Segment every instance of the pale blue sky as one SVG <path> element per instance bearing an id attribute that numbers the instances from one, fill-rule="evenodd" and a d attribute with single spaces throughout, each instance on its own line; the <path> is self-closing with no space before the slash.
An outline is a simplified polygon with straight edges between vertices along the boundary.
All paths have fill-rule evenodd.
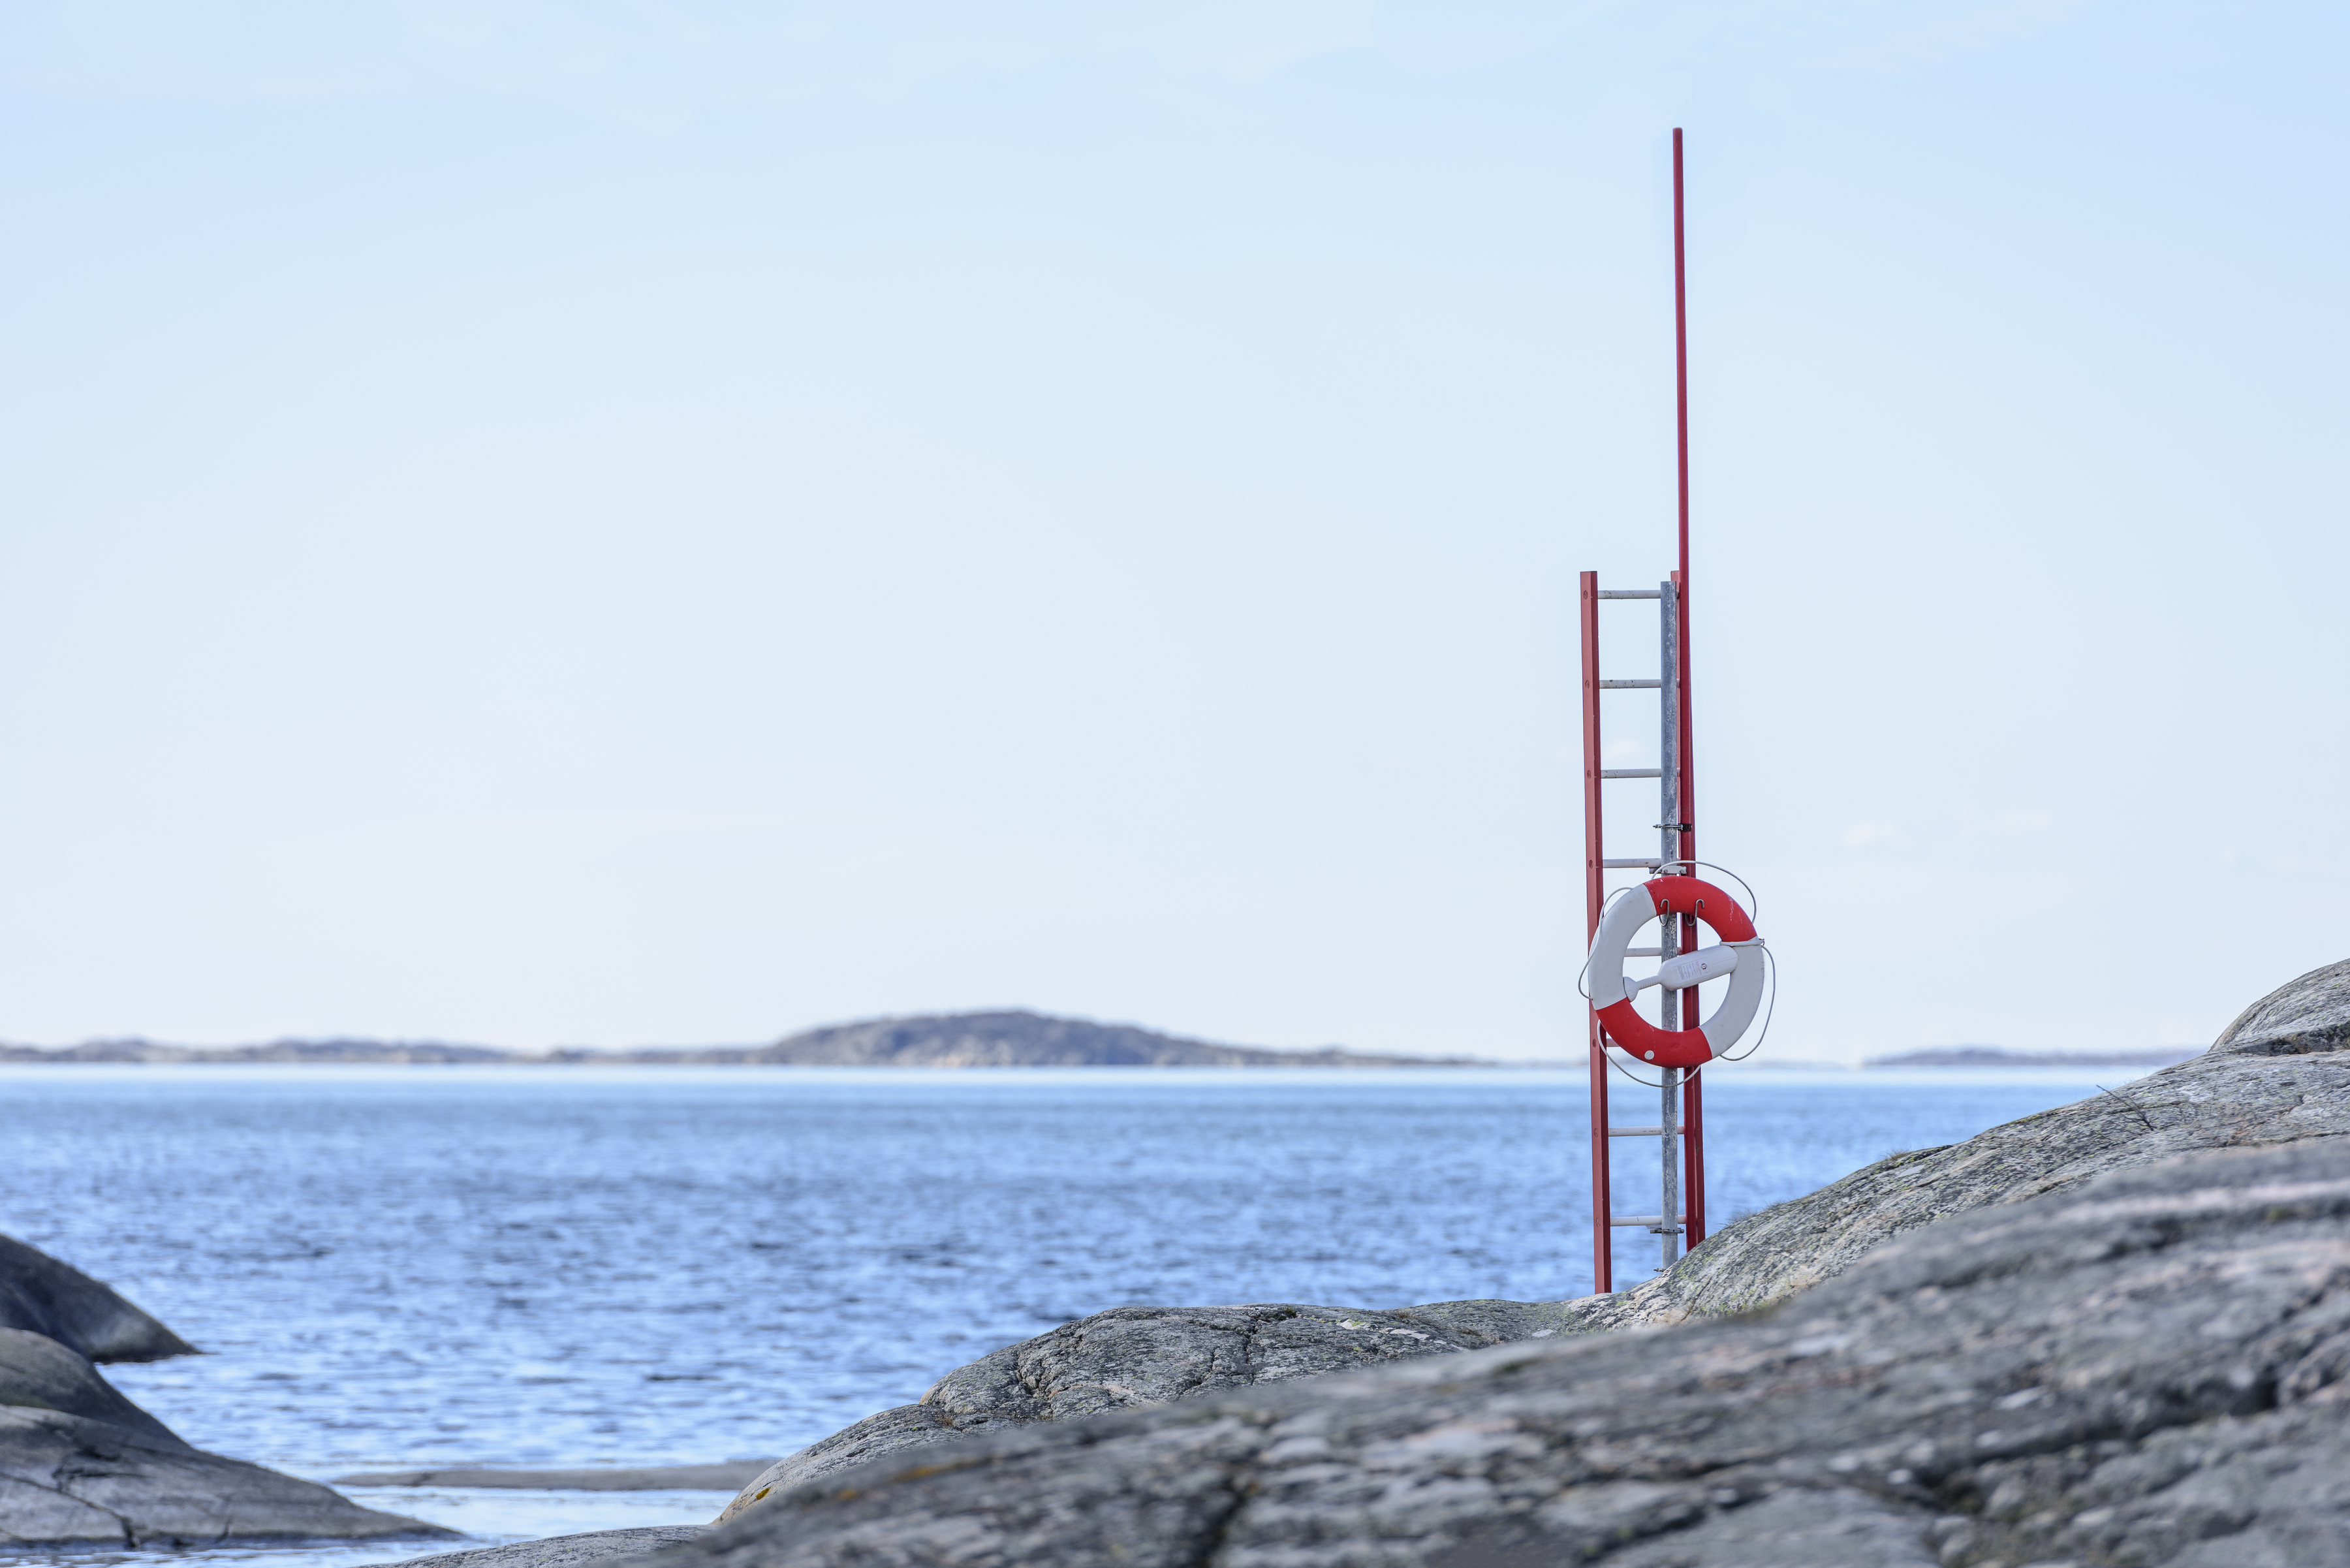
<path id="1" fill-rule="evenodd" d="M 1023 1004 L 1246 1042 L 1560 1056 L 1581 1042 L 1574 572 L 1653 584 L 1671 547 L 1668 133 L 1690 134 L 1701 846 L 1755 882 L 1786 982 L 1771 1049 L 1814 1058 L 1956 1042 L 2115 1047 L 2202 1041 L 2272 985 L 2345 953 L 2342 701 L 2345 24 L 2338 6 L 1889 0 L 1773 4 L 1261 4 L 122 3 L 0 4 L 0 170 L 10 212 L 0 465 L 0 1038 L 228 1040 L 332 1032 L 535 1044 L 743 1041 L 872 1012 Z M 1653 822 L 1647 786 L 1622 786 L 1619 824 Z"/>

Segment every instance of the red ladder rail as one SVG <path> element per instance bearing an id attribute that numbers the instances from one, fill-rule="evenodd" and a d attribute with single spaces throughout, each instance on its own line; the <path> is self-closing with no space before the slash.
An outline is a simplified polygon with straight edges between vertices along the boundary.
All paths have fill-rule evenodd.
<path id="1" fill-rule="evenodd" d="M 1605 892 L 1600 728 L 1597 574 L 1589 570 L 1580 574 L 1580 631 L 1586 847 L 1586 950 L 1596 935 Z M 1589 1053 L 1595 1293 L 1612 1292 L 1612 1244 L 1607 1064 L 1596 1011 L 1586 1008 Z"/>

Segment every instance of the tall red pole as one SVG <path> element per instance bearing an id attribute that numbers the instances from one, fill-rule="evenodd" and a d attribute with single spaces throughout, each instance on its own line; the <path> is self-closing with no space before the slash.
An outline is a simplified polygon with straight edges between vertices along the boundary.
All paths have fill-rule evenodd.
<path id="1" fill-rule="evenodd" d="M 1676 354 L 1679 571 L 1675 574 L 1679 597 L 1677 646 L 1679 700 L 1678 712 L 1679 858 L 1695 861 L 1692 712 L 1690 674 L 1690 444 L 1683 152 L 1683 132 L 1675 127 L 1672 139 L 1672 181 Z M 1701 1111 L 1701 1074 L 1686 1075 L 1683 1091 L 1683 1191 L 1688 1220 L 1684 1245 L 1692 1248 L 1704 1239 L 1704 1177 Z M 1682 1027 L 1694 1029 L 1700 1023 L 1696 986 L 1682 992 Z M 1683 917 L 1679 951 L 1696 951 L 1699 935 L 1694 917 Z"/>
<path id="2" fill-rule="evenodd" d="M 1598 626 L 1598 594 L 1596 571 L 1580 573 L 1580 635 L 1586 840 L 1586 946 L 1596 937 L 1605 896 L 1602 799 Z M 1594 1290 L 1603 1293 L 1612 1291 L 1612 1244 L 1607 1064 L 1596 1013 L 1587 1008 L 1594 1222 Z"/>
<path id="3" fill-rule="evenodd" d="M 1672 208 L 1673 217 L 1679 501 L 1678 539 L 1679 579 L 1683 587 L 1684 612 L 1681 622 L 1680 654 L 1683 680 L 1682 727 L 1687 730 L 1687 634 L 1686 595 L 1690 566 L 1690 537 L 1689 440 L 1683 153 L 1683 132 L 1676 127 L 1672 134 Z"/>

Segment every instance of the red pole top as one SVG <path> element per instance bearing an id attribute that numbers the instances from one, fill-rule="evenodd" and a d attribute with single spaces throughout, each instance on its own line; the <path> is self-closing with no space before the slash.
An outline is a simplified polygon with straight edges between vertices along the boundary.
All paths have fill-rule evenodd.
<path id="1" fill-rule="evenodd" d="M 1685 244 L 1683 212 L 1683 131 L 1676 127 L 1672 133 L 1672 180 L 1679 488 L 1679 566 L 1685 600 L 1690 574 L 1690 539 L 1689 439 Z"/>
<path id="2" fill-rule="evenodd" d="M 1679 570 L 1674 575 L 1679 596 L 1677 657 L 1680 707 L 1677 718 L 1680 775 L 1677 819 L 1694 825 L 1693 708 L 1690 659 L 1691 630 L 1690 540 L 1690 439 L 1686 306 L 1686 264 L 1682 130 L 1673 129 L 1673 211 L 1678 462 L 1678 538 Z M 1693 860 L 1697 852 L 1693 826 L 1680 834 L 1679 856 Z M 1696 997 L 1685 994 L 1684 1004 L 1691 1022 L 1695 1020 Z M 1694 926 L 1687 933 L 1694 940 Z"/>

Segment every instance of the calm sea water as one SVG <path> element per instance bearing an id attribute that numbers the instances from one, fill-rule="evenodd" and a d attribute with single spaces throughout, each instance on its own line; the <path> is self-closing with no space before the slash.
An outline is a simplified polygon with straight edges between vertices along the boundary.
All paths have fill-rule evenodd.
<path id="1" fill-rule="evenodd" d="M 211 1354 L 108 1375 L 196 1445 L 320 1479 L 364 1468 L 679 1463 L 781 1454 L 921 1391 L 944 1371 L 1066 1319 L 1118 1304 L 1295 1301 L 1375 1308 L 1478 1296 L 1553 1300 L 1589 1292 L 1585 1089 L 1577 1074 L 580 1068 L 1 1068 L 0 1227 L 109 1282 Z M 1783 1074 L 1721 1072 L 1707 1094 L 1711 1207 L 1716 1223 L 1815 1188 L 1894 1149 L 1934 1146 L 2095 1091 L 2073 1074 Z M 498 1539 L 708 1516 L 714 1495 L 600 1498 L 397 1492 L 364 1500 Z M 1618 1209 L 1654 1203 L 1653 1143 L 1617 1151 Z M 400 1555 L 379 1547 L 350 1553 L 231 1552 L 283 1565 Z M 1648 1277 L 1655 1239 L 1619 1243 L 1617 1283 Z M 1617 1119 L 1653 1121 L 1653 1092 L 1630 1091 Z"/>

